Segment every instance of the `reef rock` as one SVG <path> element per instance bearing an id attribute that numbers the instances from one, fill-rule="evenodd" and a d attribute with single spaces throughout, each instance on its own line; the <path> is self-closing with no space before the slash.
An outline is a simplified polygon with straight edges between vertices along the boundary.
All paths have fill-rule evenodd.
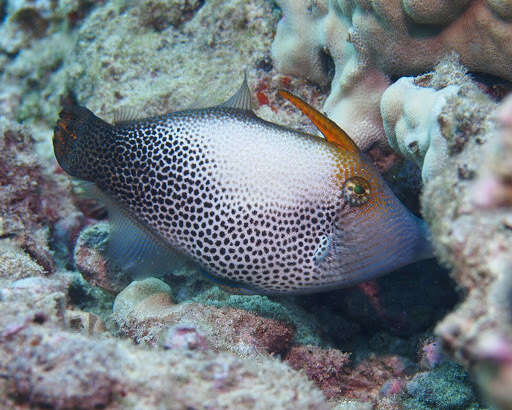
<path id="1" fill-rule="evenodd" d="M 426 179 L 422 199 L 422 212 L 431 227 L 432 238 L 436 253 L 441 261 L 452 269 L 451 276 L 464 292 L 464 300 L 456 309 L 437 325 L 436 331 L 449 353 L 472 371 L 489 398 L 501 408 L 512 407 L 512 394 L 502 387 L 511 383 L 512 343 L 511 309 L 510 296 L 512 292 L 511 270 L 512 264 L 512 232 L 511 228 L 512 208 L 511 191 L 512 169 L 510 165 L 512 154 L 512 112 L 510 99 L 505 100 L 496 114 L 496 103 L 467 78 L 458 91 L 451 95 L 438 113 L 430 118 L 430 128 L 438 126 L 444 145 L 444 159 Z M 441 69 L 432 74 L 416 78 L 414 82 L 429 86 L 447 80 Z M 422 90 L 418 90 L 417 98 L 423 103 Z M 423 158 L 424 168 L 428 157 Z M 498 129 L 494 126 L 498 119 Z"/>
<path id="2" fill-rule="evenodd" d="M 160 336 L 172 342 L 173 334 L 176 338 L 176 325 L 183 325 L 199 335 L 204 335 L 204 345 L 211 344 L 214 350 L 230 351 L 243 355 L 249 355 L 257 353 L 281 353 L 289 347 L 294 334 L 294 329 L 290 326 L 271 319 L 264 318 L 243 310 L 228 308 L 219 308 L 191 303 L 173 304 L 170 287 L 159 279 L 151 278 L 141 281 L 134 281 L 116 297 L 113 308 L 114 318 L 120 328 L 121 333 L 127 335 L 138 343 L 169 345 L 168 341 L 159 340 Z"/>
<path id="3" fill-rule="evenodd" d="M 101 332 L 92 337 L 72 329 L 80 330 L 76 311 L 66 313 L 66 292 L 70 282 L 61 279 L 31 278 L 0 286 L 0 383 L 0 408 L 67 408 L 80 409 L 103 408 L 144 408 L 149 409 L 174 408 L 229 408 L 250 409 L 259 406 L 263 408 L 291 408 L 327 409 L 327 404 L 322 394 L 305 376 L 273 358 L 261 355 L 256 359 L 244 359 L 229 353 L 197 350 L 188 350 L 186 355 L 177 349 L 150 351 L 110 337 Z M 66 323 L 70 319 L 71 329 Z"/>
<path id="4" fill-rule="evenodd" d="M 73 208 L 70 198 L 65 192 L 66 183 L 62 184 L 48 175 L 44 170 L 34 150 L 34 141 L 29 131 L 16 123 L 0 119 L 0 149 L 3 154 L 0 160 L 0 242 L 5 241 L 10 243 L 0 247 L 6 250 L 15 246 L 19 252 L 24 253 L 47 274 L 55 272 L 55 263 L 49 242 L 50 232 L 49 227 Z M 4 261 L 10 258 L 6 255 Z"/>

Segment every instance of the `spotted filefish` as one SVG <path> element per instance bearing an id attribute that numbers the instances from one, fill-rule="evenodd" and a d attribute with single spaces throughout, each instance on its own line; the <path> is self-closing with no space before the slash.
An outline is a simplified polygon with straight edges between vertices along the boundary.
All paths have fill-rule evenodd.
<path id="1" fill-rule="evenodd" d="M 297 97 L 283 90 L 279 92 L 308 116 L 326 138 L 290 129 L 258 118 L 250 109 L 251 99 L 245 80 L 239 91 L 223 104 L 210 108 L 185 110 L 151 118 L 107 123 L 72 100 L 63 106 L 53 137 L 54 150 L 58 163 L 70 175 L 92 183 L 108 205 L 111 222 L 118 227 L 112 231 L 111 248 L 117 248 L 118 258 L 126 267 L 147 271 L 156 266 L 165 269 L 170 259 L 195 261 L 209 277 L 222 285 L 252 293 L 308 293 L 353 285 L 432 255 L 426 224 L 407 210 L 391 191 L 370 161 L 343 130 L 325 116 Z M 168 262 L 157 263 L 166 253 Z"/>

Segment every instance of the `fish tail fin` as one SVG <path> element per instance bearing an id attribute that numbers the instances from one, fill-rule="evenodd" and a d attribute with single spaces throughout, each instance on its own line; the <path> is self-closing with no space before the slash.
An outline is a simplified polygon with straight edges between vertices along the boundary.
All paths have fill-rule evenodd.
<path id="1" fill-rule="evenodd" d="M 54 129 L 53 140 L 54 152 L 58 163 L 68 174 L 85 180 L 94 181 L 98 161 L 103 155 L 105 151 L 105 140 L 114 136 L 114 126 L 104 121 L 96 116 L 89 110 L 82 106 L 78 105 L 74 96 L 71 94 L 61 100 L 62 108 L 59 115 L 59 119 Z"/>

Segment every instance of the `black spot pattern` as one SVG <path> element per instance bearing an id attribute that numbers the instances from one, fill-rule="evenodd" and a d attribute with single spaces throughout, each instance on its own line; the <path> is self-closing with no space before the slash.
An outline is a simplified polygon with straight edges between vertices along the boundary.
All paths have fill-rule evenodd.
<path id="1" fill-rule="evenodd" d="M 308 139 L 301 140 L 289 130 L 263 121 L 245 112 L 233 109 L 214 108 L 206 110 L 187 111 L 117 126 L 115 138 L 103 148 L 106 161 L 100 161 L 96 182 L 100 188 L 111 194 L 175 248 L 185 253 L 215 276 L 246 284 L 250 287 L 271 292 L 283 292 L 321 285 L 326 279 L 318 265 L 318 248 L 326 249 L 341 193 L 334 178 L 334 162 L 325 146 Z"/>

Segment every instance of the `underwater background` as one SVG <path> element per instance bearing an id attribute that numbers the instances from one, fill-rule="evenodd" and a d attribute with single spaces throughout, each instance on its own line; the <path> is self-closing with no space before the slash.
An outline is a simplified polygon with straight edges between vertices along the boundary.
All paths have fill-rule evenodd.
<path id="1" fill-rule="evenodd" d="M 406 0 L 169 0 L 113 1 L 0 0 L 0 408 L 217 409 L 512 409 L 512 127 L 512 99 L 507 97 L 512 79 L 512 0 L 459 0 L 450 2 Z M 151 278 L 133 277 L 112 265 L 103 254 L 109 237 L 108 215 L 102 205 L 84 197 L 55 161 L 51 139 L 63 98 L 73 91 L 80 103 L 110 123 L 120 116 L 141 118 L 192 107 L 214 106 L 235 94 L 246 72 L 256 114 L 269 121 L 316 134 L 308 119 L 277 95 L 281 87 L 293 92 L 337 122 L 369 156 L 401 201 L 429 224 L 436 260 L 419 262 L 382 277 L 345 289 L 304 296 L 249 296 L 229 294 L 209 281 L 192 265 Z"/>

